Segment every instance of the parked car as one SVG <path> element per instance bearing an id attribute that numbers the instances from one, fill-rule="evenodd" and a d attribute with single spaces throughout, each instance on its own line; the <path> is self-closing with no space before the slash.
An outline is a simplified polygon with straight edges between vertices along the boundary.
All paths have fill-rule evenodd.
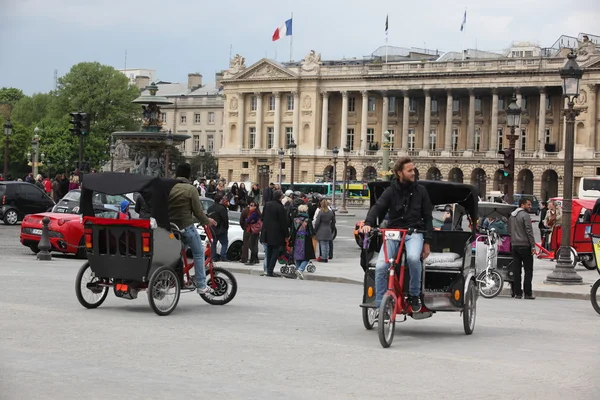
<path id="1" fill-rule="evenodd" d="M 228 233 L 228 238 L 227 259 L 231 261 L 239 261 L 241 258 L 243 243 L 243 231 L 239 223 L 239 216 L 236 222 L 230 217 Z M 197 224 L 197 229 L 206 247 L 208 244 L 208 240 L 204 231 L 204 228 L 199 224 Z M 258 250 L 259 258 L 264 258 L 264 250 L 262 244 L 259 243 Z M 221 248 L 221 244 L 217 242 L 217 252 L 220 253 Z M 188 256 L 191 256 L 191 252 L 188 251 Z"/>
<path id="2" fill-rule="evenodd" d="M 135 205 L 135 201 L 128 197 L 123 195 L 110 195 L 102 193 L 94 193 L 93 199 L 93 203 L 95 207 L 111 209 L 118 211 L 120 210 L 120 205 L 123 200 L 127 200 L 130 204 L 130 213 L 133 218 L 137 218 L 140 216 L 134 211 Z M 64 213 L 79 214 L 79 206 L 81 194 L 81 189 L 75 189 L 70 191 L 53 207 L 52 212 L 57 213 Z"/>
<path id="3" fill-rule="evenodd" d="M 82 223 L 79 214 L 69 213 L 63 213 L 47 212 L 45 213 L 32 214 L 25 216 L 21 225 L 20 240 L 23 245 L 30 248 L 35 253 L 39 252 L 39 242 L 41 238 L 43 225 L 42 220 L 45 216 L 50 219 L 49 227 L 49 238 L 51 247 L 50 251 L 60 252 L 66 254 L 74 254 L 79 258 L 86 258 L 83 223 Z M 95 211 L 96 216 L 107 218 L 117 218 L 117 211 L 111 209 L 101 208 L 96 208 Z"/>
<path id="4" fill-rule="evenodd" d="M 513 204 L 517 206 L 518 206 L 519 201 L 521 198 L 525 198 L 530 200 L 532 205 L 530 212 L 531 213 L 537 215 L 535 216 L 539 215 L 540 211 L 540 204 L 536 196 L 531 194 L 514 194 L 513 197 Z"/>
<path id="5" fill-rule="evenodd" d="M 0 184 L 0 217 L 6 225 L 15 225 L 18 221 L 22 221 L 25 216 L 29 214 L 34 214 L 48 211 L 55 205 L 54 201 L 42 190 L 35 185 L 27 182 L 14 182 L 2 181 Z"/>

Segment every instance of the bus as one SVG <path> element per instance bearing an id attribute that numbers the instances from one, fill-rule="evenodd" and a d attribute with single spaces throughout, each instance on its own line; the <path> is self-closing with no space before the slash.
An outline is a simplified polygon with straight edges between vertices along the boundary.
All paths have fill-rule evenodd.
<path id="1" fill-rule="evenodd" d="M 600 176 L 592 176 L 588 177 L 582 177 L 579 182 L 578 197 L 580 199 L 596 199 L 600 198 Z"/>
<path id="2" fill-rule="evenodd" d="M 326 197 L 333 197 L 333 185 L 331 182 L 317 183 L 308 183 L 300 182 L 298 183 L 294 183 L 294 190 L 299 191 L 308 195 L 315 193 L 318 193 Z M 352 199 L 369 199 L 370 197 L 368 186 L 366 183 L 346 183 L 346 197 Z M 336 196 L 342 196 L 342 191 L 343 183 L 336 183 L 335 192 Z M 290 189 L 290 183 L 282 183 L 281 187 L 284 192 Z"/>

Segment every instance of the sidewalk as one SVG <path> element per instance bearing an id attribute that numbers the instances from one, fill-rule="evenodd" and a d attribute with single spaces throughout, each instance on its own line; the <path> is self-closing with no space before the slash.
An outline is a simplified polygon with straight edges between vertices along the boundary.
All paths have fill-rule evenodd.
<path id="1" fill-rule="evenodd" d="M 546 278 L 553 270 L 556 263 L 546 260 L 536 260 L 534 266 L 533 289 L 534 295 L 538 297 L 589 300 L 591 286 L 600 276 L 597 272 L 588 270 L 581 266 L 576 267 L 576 271 L 583 279 L 584 285 L 566 285 L 544 284 Z M 357 258 L 342 258 L 331 260 L 327 263 L 314 262 L 316 269 L 315 273 L 304 272 L 305 280 L 363 285 L 363 271 Z M 263 259 L 259 264 L 249 266 L 236 262 L 219 263 L 224 267 L 235 273 L 242 273 L 254 275 L 259 275 L 263 273 Z M 510 296 L 509 286 L 505 283 L 501 296 Z M 279 272 L 279 263 L 276 268 L 276 272 Z"/>

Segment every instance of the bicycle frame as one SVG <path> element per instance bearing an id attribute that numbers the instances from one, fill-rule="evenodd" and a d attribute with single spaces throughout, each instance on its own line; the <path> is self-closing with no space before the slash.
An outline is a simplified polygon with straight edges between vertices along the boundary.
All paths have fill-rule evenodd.
<path id="1" fill-rule="evenodd" d="M 208 269 L 210 275 L 213 276 L 213 263 L 212 258 L 211 247 L 213 240 L 212 232 L 209 226 L 205 226 L 204 229 L 206 235 L 208 239 L 208 245 L 205 250 L 205 266 L 204 264 L 205 269 Z M 191 281 L 191 277 L 189 273 L 192 268 L 194 268 L 195 264 L 194 260 L 188 261 L 186 253 L 186 246 L 182 246 L 181 255 L 182 260 L 184 265 L 183 276 L 184 274 L 184 284 Z M 211 285 L 213 289 L 217 289 L 217 285 L 214 279 L 211 280 Z"/>
<path id="2" fill-rule="evenodd" d="M 385 260 L 390 264 L 389 268 L 388 289 L 386 293 L 393 297 L 395 306 L 395 311 L 391 317 L 392 322 L 395 322 L 397 314 L 404 314 L 412 312 L 412 308 L 409 312 L 409 305 L 404 294 L 404 279 L 406 266 L 401 262 L 404 251 L 405 239 L 410 230 L 404 229 L 378 229 L 382 234 L 382 244 Z M 387 240 L 395 240 L 400 242 L 398 252 L 395 259 L 389 259 L 387 252 L 387 248 L 386 244 Z M 386 239 L 386 232 L 398 232 L 402 238 L 398 239 Z M 398 276 L 396 276 L 395 269 L 400 264 L 400 270 Z M 423 304 L 420 312 L 427 311 L 427 310 Z"/>
<path id="3" fill-rule="evenodd" d="M 536 248 L 535 255 L 538 259 L 554 259 L 555 255 L 554 251 L 550 251 L 546 249 L 539 243 L 535 243 Z"/>

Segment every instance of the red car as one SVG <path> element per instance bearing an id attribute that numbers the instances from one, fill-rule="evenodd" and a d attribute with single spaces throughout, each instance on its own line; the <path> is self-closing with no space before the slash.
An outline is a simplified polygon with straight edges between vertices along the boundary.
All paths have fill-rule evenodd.
<path id="1" fill-rule="evenodd" d="M 79 214 L 54 213 L 50 212 L 46 213 L 32 214 L 25 216 L 21 225 L 20 240 L 23 245 L 28 247 L 35 253 L 39 252 L 38 244 L 41 238 L 42 230 L 43 226 L 42 219 L 47 216 L 50 220 L 49 227 L 49 236 L 51 247 L 50 251 L 55 251 L 67 254 L 74 254 L 79 258 L 86 258 L 86 253 L 84 244 L 83 229 Z M 96 211 L 96 216 L 101 216 L 107 218 L 116 218 L 116 211 L 108 210 Z"/>

